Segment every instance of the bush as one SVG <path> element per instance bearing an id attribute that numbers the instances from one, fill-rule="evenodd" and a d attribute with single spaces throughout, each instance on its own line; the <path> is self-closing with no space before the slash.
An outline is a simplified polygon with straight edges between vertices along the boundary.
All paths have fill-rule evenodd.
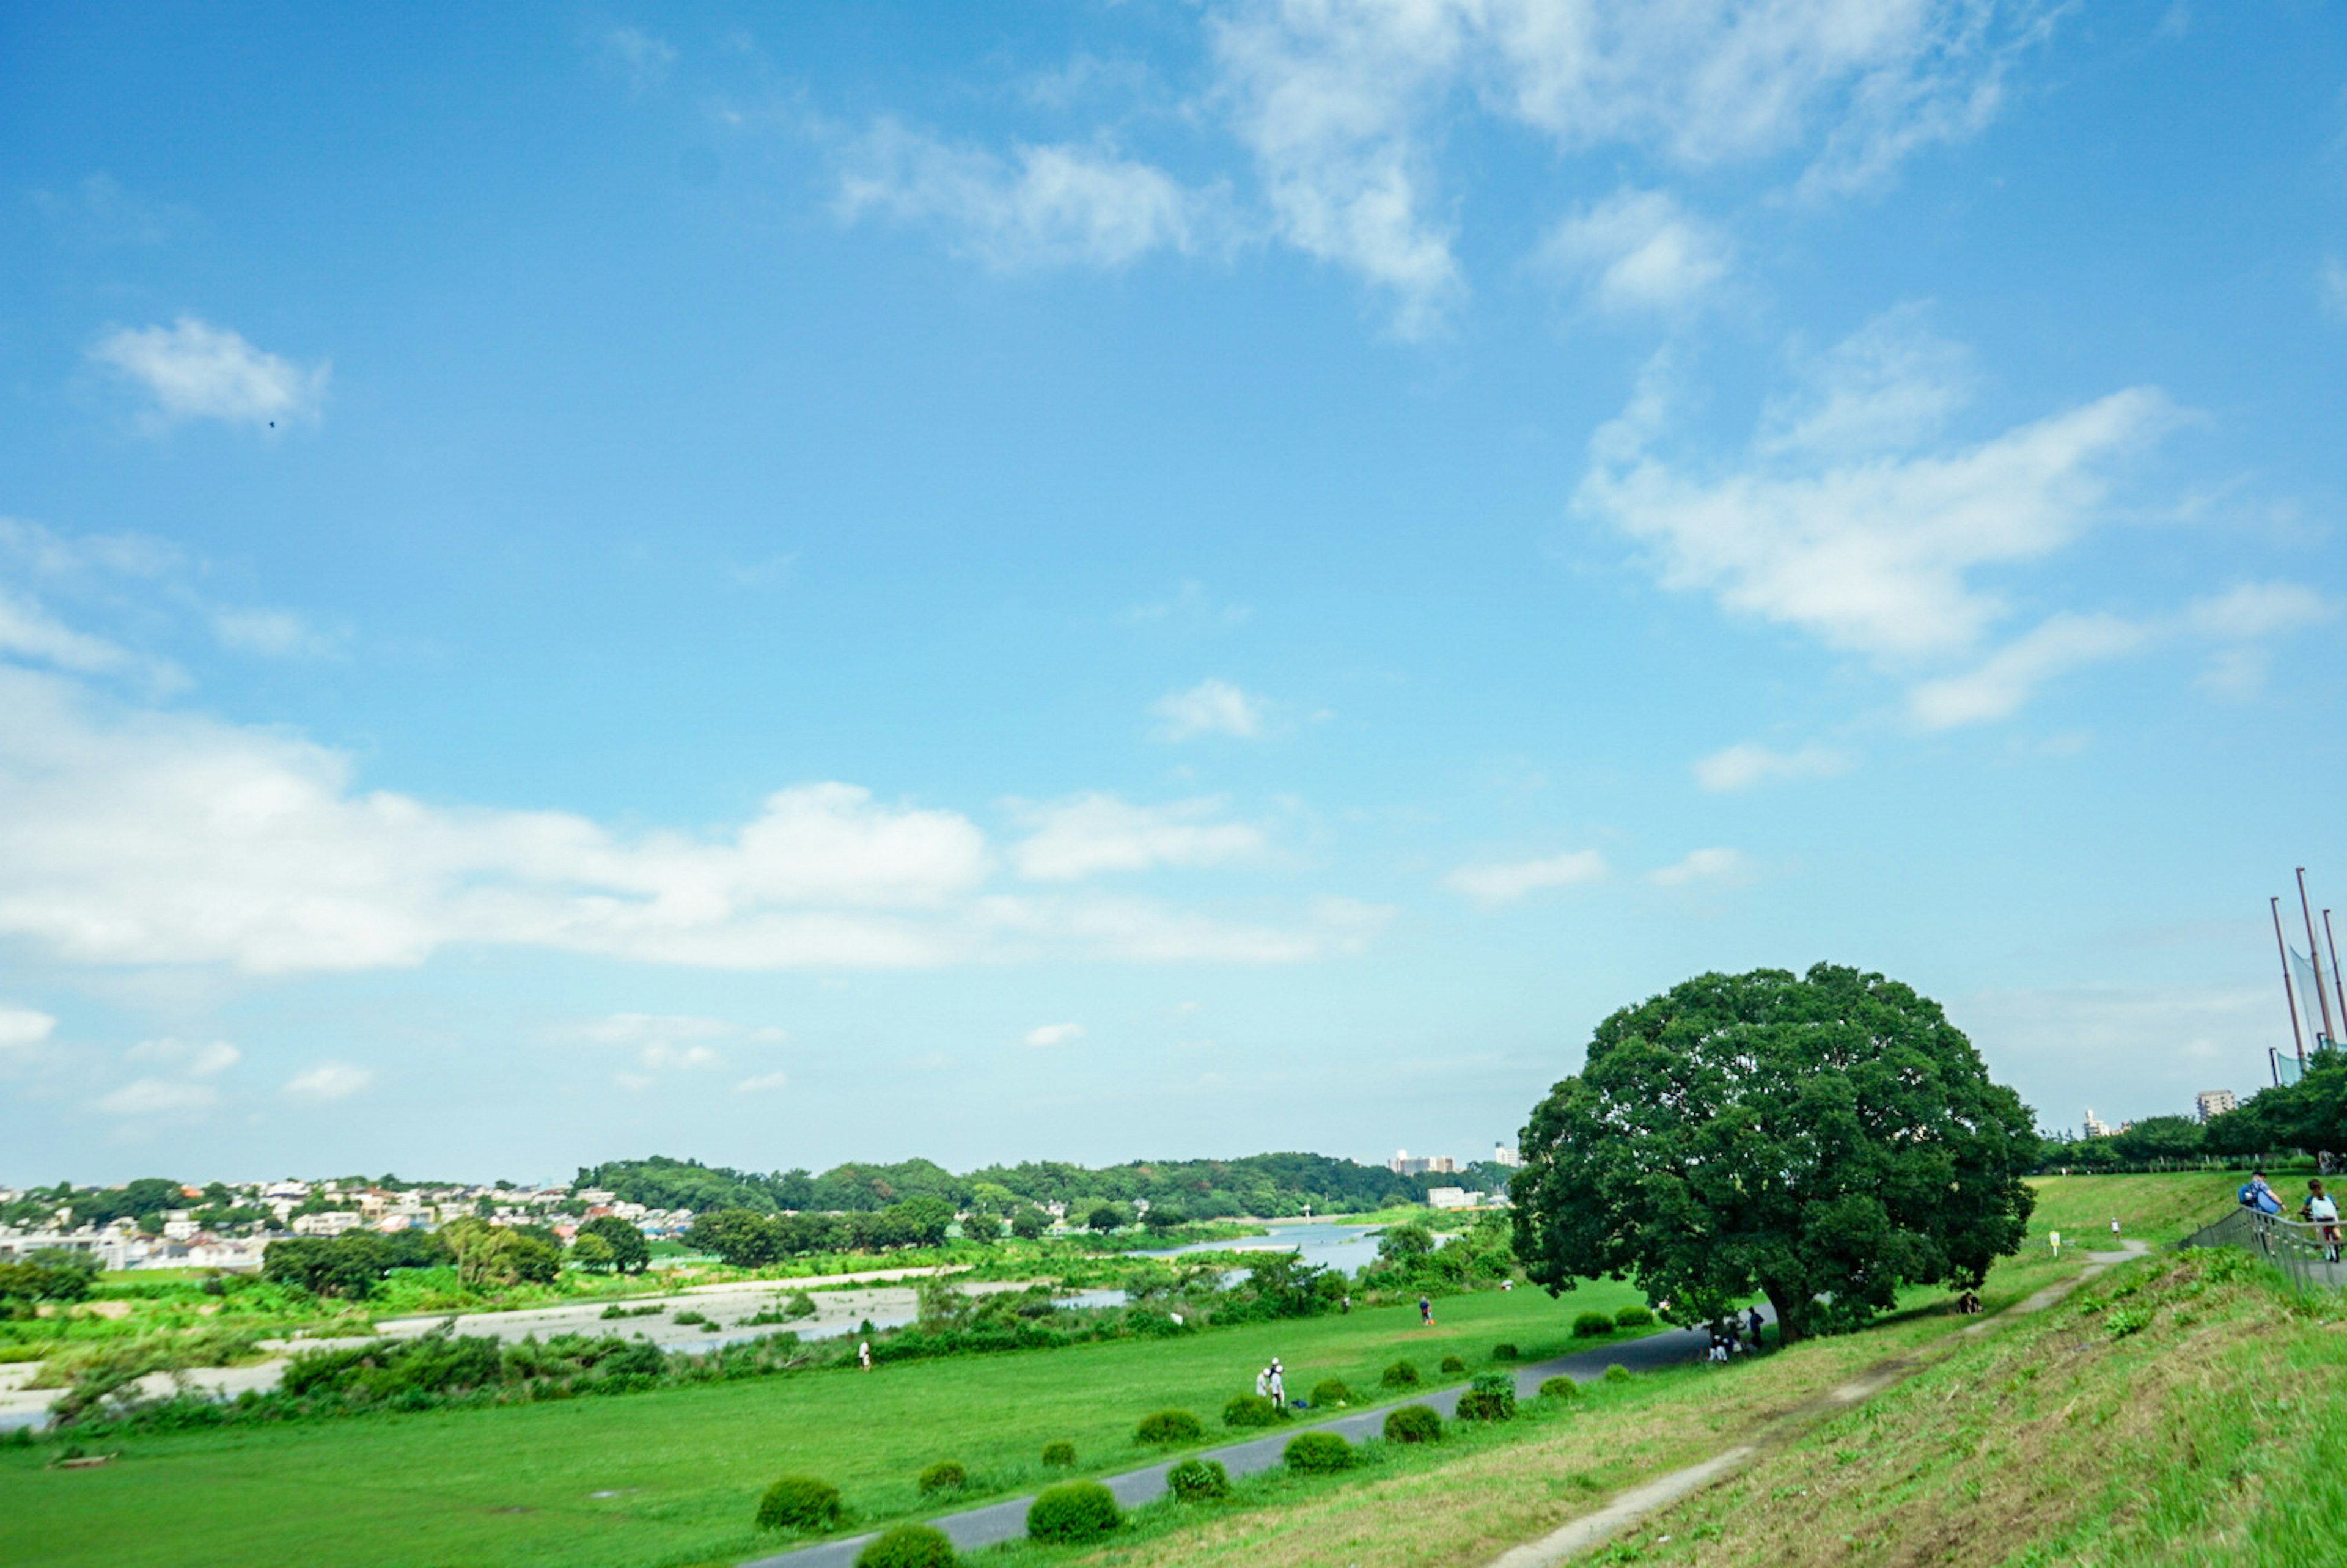
<path id="1" fill-rule="evenodd" d="M 1182 1503 L 1220 1500 L 1230 1493 L 1230 1482 L 1225 1467 L 1219 1461 L 1193 1458 L 1177 1462 L 1167 1472 L 1166 1482 L 1173 1496 Z"/>
<path id="2" fill-rule="evenodd" d="M 1349 1389 L 1341 1379 L 1332 1378 L 1319 1381 L 1311 1391 L 1309 1403 L 1315 1409 L 1338 1408 L 1350 1403 L 1352 1397 Z"/>
<path id="3" fill-rule="evenodd" d="M 1059 1483 L 1042 1490 L 1030 1509 L 1027 1518 L 1027 1532 L 1032 1539 L 1065 1543 L 1081 1543 L 1112 1531 L 1122 1522 L 1122 1513 L 1108 1487 L 1097 1481 L 1081 1481 Z"/>
<path id="4" fill-rule="evenodd" d="M 1520 1359 L 1520 1353 L 1517 1346 L 1512 1342 L 1502 1342 L 1494 1346 L 1491 1354 L 1491 1359 L 1500 1362 L 1512 1362 Z"/>
<path id="5" fill-rule="evenodd" d="M 1196 1440 L 1203 1436 L 1203 1425 L 1195 1415 L 1184 1409 L 1170 1409 L 1155 1412 L 1144 1418 L 1136 1430 L 1135 1441 L 1153 1446 L 1170 1446 Z"/>
<path id="6" fill-rule="evenodd" d="M 1429 1405 L 1412 1404 L 1399 1408 L 1389 1414 L 1384 1422 L 1383 1432 L 1387 1441 L 1405 1443 L 1419 1443 L 1439 1441 L 1443 1434 L 1440 1414 Z"/>
<path id="7" fill-rule="evenodd" d="M 1456 1375 L 1466 1371 L 1466 1366 L 1462 1358 L 1455 1355 L 1446 1355 L 1439 1364 L 1440 1372 L 1446 1375 Z"/>
<path id="8" fill-rule="evenodd" d="M 1613 1332 L 1615 1327 L 1614 1320 L 1604 1313 L 1591 1311 L 1579 1314 L 1573 1321 L 1573 1331 L 1575 1337 L 1600 1337 Z"/>
<path id="9" fill-rule="evenodd" d="M 1564 1403 L 1577 1402 L 1583 1396 L 1580 1385 L 1570 1377 L 1557 1376 L 1543 1380 L 1539 1389 L 1539 1397 Z"/>
<path id="10" fill-rule="evenodd" d="M 793 1319 L 815 1316 L 819 1310 L 807 1291 L 801 1290 L 794 1293 L 789 1297 L 783 1309 L 783 1317 Z"/>
<path id="11" fill-rule="evenodd" d="M 1468 1390 L 1460 1395 L 1455 1412 L 1460 1419 L 1504 1420 L 1512 1419 L 1516 1412 L 1517 1400 L 1512 1374 L 1493 1371 L 1476 1375 Z"/>
<path id="12" fill-rule="evenodd" d="M 763 1529 L 825 1530 L 836 1525 L 845 1514 L 837 1488 L 812 1477 L 786 1475 L 774 1481 L 762 1498 L 756 1515 L 756 1524 Z"/>
<path id="13" fill-rule="evenodd" d="M 1395 1389 L 1418 1387 L 1422 1380 L 1419 1370 L 1411 1361 L 1403 1358 L 1386 1368 L 1380 1377 L 1380 1386 Z"/>
<path id="14" fill-rule="evenodd" d="M 939 1460 L 925 1468 L 917 1478 L 918 1490 L 924 1496 L 941 1491 L 958 1491 L 968 1486 L 968 1473 L 964 1466 L 954 1460 Z"/>
<path id="15" fill-rule="evenodd" d="M 1355 1460 L 1352 1445 L 1337 1433 L 1327 1431 L 1307 1431 L 1292 1439 L 1284 1450 L 1283 1458 L 1287 1469 L 1302 1473 L 1330 1473 L 1349 1469 Z"/>
<path id="16" fill-rule="evenodd" d="M 953 1568 L 958 1560 L 949 1539 L 942 1531 L 922 1524 L 908 1524 L 893 1527 L 868 1543 L 855 1559 L 855 1568 Z"/>
<path id="17" fill-rule="evenodd" d="M 1233 1428 L 1255 1428 L 1267 1427 L 1289 1418 L 1286 1409 L 1267 1397 L 1244 1393 L 1233 1399 L 1225 1406 L 1223 1412 L 1224 1425 Z"/>
<path id="18" fill-rule="evenodd" d="M 1614 1314 L 1614 1321 L 1617 1327 L 1624 1329 L 1649 1327 L 1655 1322 L 1655 1315 L 1647 1307 L 1634 1305 L 1622 1308 Z"/>
<path id="19" fill-rule="evenodd" d="M 1631 1380 L 1633 1376 L 1628 1368 L 1619 1363 L 1609 1365 L 1604 1375 L 1604 1380 L 1609 1383 L 1625 1383 Z"/>
<path id="20" fill-rule="evenodd" d="M 1047 1468 L 1073 1468 L 1077 1459 L 1075 1449 L 1071 1441 L 1061 1440 L 1046 1444 L 1041 1454 L 1041 1463 Z"/>

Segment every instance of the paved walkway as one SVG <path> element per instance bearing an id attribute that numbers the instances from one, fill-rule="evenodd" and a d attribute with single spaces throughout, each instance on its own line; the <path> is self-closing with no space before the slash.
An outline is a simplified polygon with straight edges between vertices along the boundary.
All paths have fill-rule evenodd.
<path id="1" fill-rule="evenodd" d="M 1193 1457 L 1217 1460 L 1235 1477 L 1278 1467 L 1286 1443 L 1301 1430 L 1332 1430 L 1356 1441 L 1380 1433 L 1385 1415 L 1401 1404 L 1425 1403 L 1451 1417 L 1464 1384 L 1353 1410 L 1326 1421 L 1292 1423 L 1263 1437 L 1181 1455 L 1141 1469 L 1100 1478 L 1128 1510 L 1154 1501 L 1166 1493 L 1165 1473 L 1173 1463 Z M 1608 1368 L 1618 1363 L 1635 1372 L 1698 1359 L 1707 1348 L 1707 1335 L 1702 1330 L 1669 1330 L 1514 1368 L 1519 1397 L 1532 1398 L 1545 1378 L 1565 1375 L 1583 1383 L 1602 1377 Z M 1032 1496 L 1024 1496 L 929 1520 L 964 1553 L 1022 1536 Z M 856 1555 L 876 1532 L 757 1559 L 743 1568 L 851 1568 Z"/>

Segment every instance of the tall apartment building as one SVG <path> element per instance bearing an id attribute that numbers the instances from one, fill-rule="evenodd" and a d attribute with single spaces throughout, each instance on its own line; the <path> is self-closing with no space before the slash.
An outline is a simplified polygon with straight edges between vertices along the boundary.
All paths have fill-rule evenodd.
<path id="1" fill-rule="evenodd" d="M 2086 1112 L 2083 1126 L 2084 1135 L 2087 1138 L 2107 1137 L 2111 1134 L 2112 1129 L 2096 1116 L 2089 1107 Z"/>
<path id="2" fill-rule="evenodd" d="M 1389 1169 L 1397 1174 L 1403 1176 L 1441 1173 L 1455 1173 L 1457 1169 L 1455 1159 L 1450 1156 L 1409 1157 L 1405 1150 L 1398 1150 L 1396 1155 L 1388 1162 Z"/>
<path id="3" fill-rule="evenodd" d="M 2199 1120 L 2205 1123 L 2213 1117 L 2237 1109 L 2239 1105 L 2238 1098 L 2233 1091 L 2223 1090 L 2202 1091 L 2196 1095 L 2196 1104 Z"/>

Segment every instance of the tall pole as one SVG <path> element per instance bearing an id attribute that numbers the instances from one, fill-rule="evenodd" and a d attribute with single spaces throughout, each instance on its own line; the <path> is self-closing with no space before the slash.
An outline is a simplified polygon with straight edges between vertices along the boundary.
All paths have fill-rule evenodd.
<path id="1" fill-rule="evenodd" d="M 2302 1070 L 2304 1060 L 2303 1040 L 2296 1004 L 2286 949 L 2279 917 L 2279 897 L 2270 898 L 2270 903 L 2285 984 L 2285 993 L 2298 1059 Z"/>
<path id="2" fill-rule="evenodd" d="M 2347 987 L 2343 987 L 2334 937 L 2332 930 L 2331 918 L 2332 910 L 2326 909 L 2321 912 L 2325 936 L 2332 961 L 2332 979 L 2334 991 L 2341 1004 L 2342 1023 L 2347 1023 Z"/>
<path id="3" fill-rule="evenodd" d="M 2321 1024 L 2321 1031 L 2325 1041 L 2335 1041 L 2339 1036 L 2331 1015 L 2330 998 L 2325 994 L 2321 951 L 2315 938 L 2313 923 L 2304 881 L 2304 867 L 2298 867 L 2296 873 L 2310 948 L 2310 956 Z"/>

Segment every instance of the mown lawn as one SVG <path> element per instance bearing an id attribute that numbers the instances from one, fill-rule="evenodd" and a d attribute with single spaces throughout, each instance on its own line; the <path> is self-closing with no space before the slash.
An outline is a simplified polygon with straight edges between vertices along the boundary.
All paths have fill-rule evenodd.
<path id="1" fill-rule="evenodd" d="M 1638 1300 L 1630 1286 L 1598 1283 L 1556 1301 L 1530 1288 L 1443 1299 L 1435 1329 L 1419 1329 L 1414 1307 L 1360 1309 L 1348 1316 L 1206 1331 L 1191 1337 L 799 1375 L 641 1394 L 475 1410 L 447 1410 L 119 1440 L 124 1458 L 100 1470 L 67 1472 L 38 1469 L 46 1450 L 0 1448 L 0 1562 L 123 1568 L 284 1563 L 379 1568 L 590 1568 L 735 1562 L 784 1543 L 747 1528 L 758 1492 L 779 1472 L 809 1472 L 834 1481 L 866 1522 L 928 1513 L 912 1480 L 932 1460 L 957 1458 L 973 1471 L 972 1501 L 1039 1484 L 1041 1445 L 1063 1438 L 1077 1445 L 1081 1474 L 1123 1470 L 1154 1457 L 1130 1442 L 1138 1418 L 1167 1405 L 1195 1410 L 1219 1441 L 1218 1410 L 1272 1355 L 1282 1357 L 1295 1394 L 1333 1374 L 1371 1398 L 1383 1366 L 1407 1354 L 1434 1383 L 1440 1358 L 1454 1352 L 1481 1370 L 1493 1344 L 1509 1339 L 1531 1360 L 1569 1348 L 1572 1316 Z"/>

